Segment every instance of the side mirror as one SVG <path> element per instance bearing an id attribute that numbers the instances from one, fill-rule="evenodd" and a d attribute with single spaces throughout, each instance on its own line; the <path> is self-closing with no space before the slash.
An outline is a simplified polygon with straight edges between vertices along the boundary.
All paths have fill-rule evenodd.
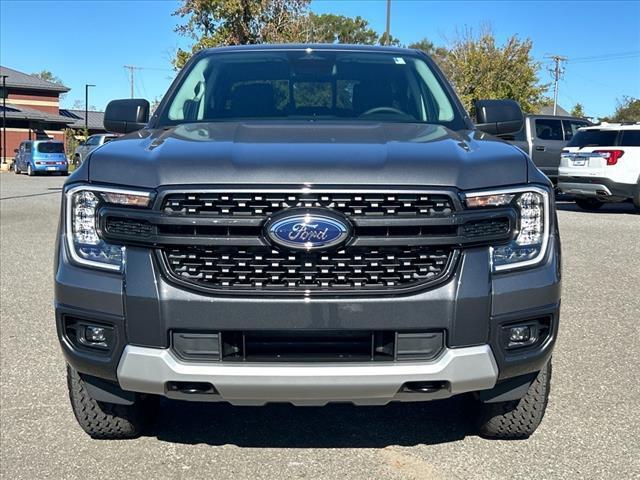
<path id="1" fill-rule="evenodd" d="M 104 118 L 104 126 L 107 131 L 111 132 L 124 134 L 136 131 L 142 129 L 148 123 L 150 105 L 148 101 L 144 99 L 123 99 L 121 100 L 114 100 L 109 103 L 106 108 Z"/>
<path id="2" fill-rule="evenodd" d="M 476 120 L 476 128 L 482 131 L 494 135 L 513 135 L 522 129 L 524 122 L 524 115 L 518 103 L 512 100 L 479 100 L 475 102 Z"/>
<path id="3" fill-rule="evenodd" d="M 14 149 L 14 153 L 19 153 L 19 149 L 15 148 L 17 149 Z"/>
<path id="4" fill-rule="evenodd" d="M 80 140 L 78 144 L 79 146 L 83 146 L 85 145 L 85 141 L 84 140 Z"/>

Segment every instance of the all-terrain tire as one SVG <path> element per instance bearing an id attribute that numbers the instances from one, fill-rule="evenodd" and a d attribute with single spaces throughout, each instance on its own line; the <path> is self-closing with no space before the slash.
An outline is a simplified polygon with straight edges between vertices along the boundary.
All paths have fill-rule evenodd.
<path id="1" fill-rule="evenodd" d="M 594 211 L 600 209 L 605 203 L 593 198 L 575 198 L 575 202 L 577 206 L 584 210 L 590 211 Z"/>
<path id="2" fill-rule="evenodd" d="M 67 381 L 70 399 L 74 414 L 79 424 L 88 435 L 95 439 L 123 439 L 136 438 L 140 435 L 149 419 L 149 412 L 145 412 L 143 399 L 139 399 L 132 405 L 124 405 L 100 402 L 92 398 L 86 388 L 84 382 L 76 370 L 67 365 Z"/>
<path id="3" fill-rule="evenodd" d="M 514 401 L 480 404 L 479 431 L 480 435 L 487 438 L 506 439 L 526 439 L 535 432 L 544 417 L 550 392 L 550 383 L 552 371 L 551 361 L 549 361 L 529 387 L 527 393 L 522 399 Z"/>

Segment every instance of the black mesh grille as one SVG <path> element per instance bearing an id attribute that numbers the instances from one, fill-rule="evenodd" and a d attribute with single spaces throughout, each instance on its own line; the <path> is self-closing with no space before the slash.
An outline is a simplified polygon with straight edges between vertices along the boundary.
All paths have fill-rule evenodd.
<path id="1" fill-rule="evenodd" d="M 194 247 L 168 248 L 163 252 L 167 266 L 172 275 L 181 281 L 207 288 L 221 290 L 287 291 L 320 291 L 369 290 L 411 287 L 415 285 L 435 282 L 445 275 L 454 252 L 452 248 L 421 247 L 387 247 L 383 248 L 351 247 L 325 252 L 281 251 L 267 247 Z"/>
<path id="2" fill-rule="evenodd" d="M 117 218 L 109 217 L 106 221 L 106 230 L 111 234 L 123 235 L 135 237 L 143 237 L 151 235 L 153 231 L 153 227 L 149 222 L 142 220 L 131 220 L 123 218 Z"/>
<path id="3" fill-rule="evenodd" d="M 186 215 L 255 216 L 269 216 L 285 208 L 304 207 L 326 207 L 350 216 L 449 216 L 453 211 L 453 206 L 449 195 L 424 193 L 417 194 L 409 193 L 307 193 L 300 192 L 282 193 L 267 192 L 263 193 L 217 193 L 197 193 L 171 194 L 166 197 L 163 206 L 164 213 L 176 213 Z"/>
<path id="4" fill-rule="evenodd" d="M 468 237 L 481 237 L 505 234 L 510 231 L 510 223 L 508 218 L 499 218 L 497 219 L 490 219 L 466 223 L 463 227 L 464 235 Z"/>

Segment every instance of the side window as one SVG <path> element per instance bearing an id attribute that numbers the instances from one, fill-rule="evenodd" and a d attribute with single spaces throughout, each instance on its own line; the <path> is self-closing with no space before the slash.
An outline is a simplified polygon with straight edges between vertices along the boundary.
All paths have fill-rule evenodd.
<path id="1" fill-rule="evenodd" d="M 620 142 L 620 146 L 632 146 L 636 147 L 640 146 L 640 130 L 623 130 L 622 134 L 622 138 Z"/>
<path id="2" fill-rule="evenodd" d="M 98 145 L 99 141 L 99 137 L 91 136 L 93 137 L 89 137 L 85 145 L 92 146 Z"/>
<path id="3" fill-rule="evenodd" d="M 564 139 L 568 141 L 572 139 L 575 134 L 578 130 L 580 128 L 588 126 L 588 123 L 568 120 L 563 120 L 564 134 Z"/>
<path id="4" fill-rule="evenodd" d="M 525 133 L 526 127 L 526 122 L 521 129 L 521 130 L 516 133 L 513 138 L 514 141 L 526 141 L 526 131 Z"/>
<path id="5" fill-rule="evenodd" d="M 562 141 L 564 140 L 563 135 L 561 122 L 560 120 L 546 119 L 536 119 L 535 121 L 536 137 L 542 140 L 557 140 Z"/>
<path id="6" fill-rule="evenodd" d="M 31 144 L 29 143 L 27 143 L 23 146 L 25 146 L 25 151 L 26 153 L 30 153 L 31 151 Z"/>

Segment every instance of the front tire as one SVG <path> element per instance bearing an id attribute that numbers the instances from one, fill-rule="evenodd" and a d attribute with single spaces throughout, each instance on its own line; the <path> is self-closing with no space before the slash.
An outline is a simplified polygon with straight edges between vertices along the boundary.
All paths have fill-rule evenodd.
<path id="1" fill-rule="evenodd" d="M 550 383 L 552 372 L 551 360 L 539 373 L 536 378 L 531 384 L 525 396 L 519 400 L 503 402 L 480 404 L 479 431 L 480 435 L 486 438 L 505 439 L 525 439 L 534 433 L 540 424 L 544 416 L 548 402 L 550 390 Z"/>
<path id="2" fill-rule="evenodd" d="M 90 436 L 95 439 L 125 439 L 138 438 L 148 422 L 150 416 L 149 411 L 145 411 L 144 401 L 140 397 L 133 405 L 124 405 L 100 402 L 91 397 L 85 386 L 84 382 L 76 370 L 67 364 L 67 381 L 70 399 L 74 414 L 82 429 Z"/>
<path id="3" fill-rule="evenodd" d="M 600 209 L 604 204 L 604 202 L 598 200 L 593 198 L 575 198 L 575 202 L 577 206 L 584 210 L 590 211 L 594 211 Z"/>
<path id="4" fill-rule="evenodd" d="M 22 173 L 21 172 L 18 167 L 17 162 L 14 162 L 13 166 L 14 170 L 14 173 L 18 175 Z"/>
<path id="5" fill-rule="evenodd" d="M 27 172 L 28 176 L 32 177 L 36 174 L 35 173 L 32 168 L 30 164 L 27 167 Z"/>

